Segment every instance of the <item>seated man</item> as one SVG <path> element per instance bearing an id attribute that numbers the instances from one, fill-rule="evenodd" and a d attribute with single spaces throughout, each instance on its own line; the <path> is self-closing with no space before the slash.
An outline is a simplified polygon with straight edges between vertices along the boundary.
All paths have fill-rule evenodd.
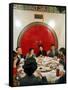
<path id="1" fill-rule="evenodd" d="M 22 50 L 19 46 L 18 48 L 17 46 L 16 51 L 18 54 L 19 59 L 23 58 Z"/>
<path id="2" fill-rule="evenodd" d="M 47 53 L 47 54 L 49 57 L 53 57 L 58 56 L 58 51 L 54 44 L 53 45 L 52 43 L 51 48 Z"/>
<path id="3" fill-rule="evenodd" d="M 35 74 L 33 74 L 37 68 L 37 64 L 35 58 L 31 57 L 32 58 L 27 58 L 27 60 L 25 60 L 23 68 L 25 73 L 26 73 L 26 76 L 21 79 L 20 82 L 20 86 L 24 86 L 23 85 L 25 86 L 29 85 L 33 85 L 46 84 L 47 82 L 46 78 L 42 79 L 44 78 L 41 79 L 33 75 Z"/>
<path id="4" fill-rule="evenodd" d="M 42 45 L 39 46 L 39 51 L 37 56 L 46 56 L 46 50 L 45 52 Z"/>
<path id="5" fill-rule="evenodd" d="M 16 49 L 18 61 L 18 63 L 22 63 L 24 61 L 24 57 L 22 53 L 22 49 L 19 47 L 16 48 Z"/>

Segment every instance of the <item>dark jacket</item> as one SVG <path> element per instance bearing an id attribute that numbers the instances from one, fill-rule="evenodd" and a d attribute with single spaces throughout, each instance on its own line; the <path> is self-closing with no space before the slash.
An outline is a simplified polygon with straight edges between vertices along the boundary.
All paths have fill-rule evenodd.
<path id="1" fill-rule="evenodd" d="M 39 51 L 38 55 L 37 56 L 43 55 L 41 56 L 46 56 L 46 51 L 42 50 L 44 51 Z"/>
<path id="2" fill-rule="evenodd" d="M 50 53 L 47 55 L 50 57 L 58 56 L 58 51 L 59 50 L 55 49 L 54 54 L 51 50 Z"/>
<path id="3" fill-rule="evenodd" d="M 20 86 L 25 86 L 32 85 L 36 85 L 47 84 L 47 82 L 46 78 L 41 79 L 37 77 L 33 76 L 35 75 L 29 76 L 26 75 L 25 77 L 20 80 Z"/>

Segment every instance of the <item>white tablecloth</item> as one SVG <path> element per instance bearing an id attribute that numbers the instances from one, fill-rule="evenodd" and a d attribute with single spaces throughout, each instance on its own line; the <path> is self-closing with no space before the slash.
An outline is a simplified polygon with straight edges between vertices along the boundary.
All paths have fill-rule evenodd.
<path id="1" fill-rule="evenodd" d="M 59 60 L 58 59 L 56 60 L 50 57 L 40 57 L 42 58 L 39 57 L 37 58 L 36 59 L 38 66 L 38 67 L 34 74 L 37 76 L 37 72 L 41 73 L 41 75 L 46 77 L 48 82 L 51 83 L 56 83 L 54 82 L 60 78 L 60 76 L 57 77 L 56 74 L 56 69 L 48 71 L 45 70 L 50 67 L 46 67 L 47 64 L 51 63 L 55 64 L 53 63 L 59 64 L 59 67 L 59 70 L 63 72 L 65 72 L 63 65 L 60 64 L 59 63 Z M 19 69 L 18 70 L 18 71 L 22 70 L 22 74 L 21 72 L 20 76 L 23 77 L 25 76 L 24 70 L 22 68 L 22 64 L 21 64 Z M 40 71 L 42 70 L 43 72 Z M 42 69 L 40 69 L 41 67 Z"/>
<path id="2" fill-rule="evenodd" d="M 55 62 L 58 66 L 58 64 L 60 65 L 58 67 L 60 71 L 65 72 L 63 65 L 60 64 L 59 63 L 59 60 L 58 59 L 56 60 L 50 57 L 43 57 L 41 58 L 42 62 L 40 63 L 39 64 L 38 68 L 43 67 L 41 68 L 43 69 L 41 70 L 46 72 L 41 72 L 42 77 L 43 76 L 46 76 L 48 82 L 51 83 L 56 83 L 54 82 L 60 78 L 60 76 L 56 76 L 56 69 L 49 71 L 45 71 L 45 70 L 47 67 L 45 66 L 49 63 L 51 63 L 55 64 Z M 39 59 L 38 57 L 37 59 L 37 63 L 38 63 Z M 42 65 L 41 66 L 41 64 L 42 64 Z M 39 70 L 40 69 L 38 69 L 38 70 Z"/>

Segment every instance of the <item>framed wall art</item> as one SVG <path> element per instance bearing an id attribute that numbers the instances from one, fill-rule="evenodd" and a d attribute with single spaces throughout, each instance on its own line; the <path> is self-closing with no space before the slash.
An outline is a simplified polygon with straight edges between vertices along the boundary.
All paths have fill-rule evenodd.
<path id="1" fill-rule="evenodd" d="M 49 5 L 33 4 L 12 3 L 11 3 L 9 5 L 9 85 L 13 87 L 22 86 L 42 85 L 60 84 L 62 84 L 66 83 L 66 6 Z"/>

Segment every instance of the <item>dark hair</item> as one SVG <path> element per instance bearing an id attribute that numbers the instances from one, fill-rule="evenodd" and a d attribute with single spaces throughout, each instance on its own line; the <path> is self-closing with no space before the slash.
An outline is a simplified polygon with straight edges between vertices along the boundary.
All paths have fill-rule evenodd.
<path id="1" fill-rule="evenodd" d="M 31 57 L 29 58 L 28 58 L 25 60 L 23 68 L 24 68 L 24 72 L 29 76 L 31 76 L 37 68 L 37 64 L 35 58 Z"/>
<path id="2" fill-rule="evenodd" d="M 13 54 L 13 58 L 18 55 L 17 54 L 14 50 L 12 56 Z"/>
<path id="3" fill-rule="evenodd" d="M 34 48 L 30 48 L 29 51 L 30 53 L 32 49 L 33 51 L 34 49 Z"/>
<path id="4" fill-rule="evenodd" d="M 21 48 L 19 46 L 15 49 L 18 50 L 18 48 Z"/>
<path id="5" fill-rule="evenodd" d="M 51 46 L 55 46 L 55 44 L 51 44 Z"/>
<path id="6" fill-rule="evenodd" d="M 61 51 L 65 56 L 66 54 L 66 49 L 64 48 L 60 48 L 59 51 Z"/>

